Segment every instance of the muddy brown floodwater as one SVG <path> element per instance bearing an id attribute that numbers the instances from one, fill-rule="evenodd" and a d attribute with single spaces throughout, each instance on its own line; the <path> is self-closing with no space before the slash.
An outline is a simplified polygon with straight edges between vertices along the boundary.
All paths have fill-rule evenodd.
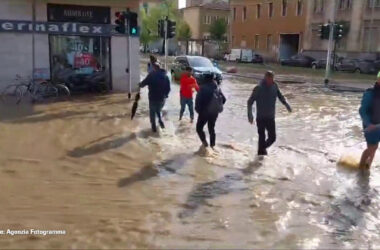
<path id="1" fill-rule="evenodd" d="M 179 101 L 178 86 L 173 84 L 171 96 L 165 107 L 166 130 L 154 136 L 149 130 L 147 103 L 147 90 L 143 92 L 136 119 L 130 120 L 131 103 L 125 94 L 98 96 L 75 97 L 71 101 L 19 107 L 1 107 L 0 128 L 0 230 L 13 229 L 66 230 L 66 235 L 47 236 L 35 235 L 0 235 L 0 248 L 215 248 L 373 248 L 380 248 L 380 229 L 379 162 L 376 160 L 370 175 L 336 167 L 336 160 L 344 153 L 356 154 L 364 147 L 359 116 L 357 112 L 361 93 L 338 93 L 308 84 L 280 85 L 293 107 L 294 113 L 288 114 L 280 104 L 277 115 L 278 141 L 269 151 L 270 156 L 260 160 L 255 157 L 257 140 L 256 127 L 249 125 L 246 119 L 246 101 L 254 84 L 229 76 L 222 85 L 228 99 L 225 109 L 217 123 L 217 154 L 199 152 L 199 141 L 189 120 L 178 122 Z"/>

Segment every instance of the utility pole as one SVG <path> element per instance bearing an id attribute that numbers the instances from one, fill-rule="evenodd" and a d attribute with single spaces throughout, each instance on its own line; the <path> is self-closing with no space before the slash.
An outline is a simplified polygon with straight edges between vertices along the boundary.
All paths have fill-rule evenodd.
<path id="1" fill-rule="evenodd" d="M 370 3 L 372 4 L 371 9 L 371 14 L 370 25 L 368 41 L 368 52 L 371 52 L 372 36 L 373 28 L 374 30 L 373 24 L 374 18 L 374 14 L 375 0 L 371 0 Z"/>
<path id="2" fill-rule="evenodd" d="M 35 59 L 36 55 L 35 50 L 35 31 L 36 13 L 36 0 L 33 0 L 32 5 L 32 27 L 33 25 L 32 33 L 32 79 L 34 83 L 35 77 L 35 65 L 36 67 Z"/>
<path id="3" fill-rule="evenodd" d="M 167 72 L 167 62 L 168 46 L 168 17 L 167 15 L 164 23 L 165 36 L 164 40 L 165 38 L 165 49 L 164 47 L 165 53 L 165 69 Z"/>
<path id="4" fill-rule="evenodd" d="M 131 68 L 131 35 L 129 31 L 130 29 L 130 21 L 129 14 L 130 10 L 128 7 L 127 9 L 128 16 L 127 21 L 126 28 L 128 35 L 127 41 L 128 45 L 127 51 L 128 55 L 128 68 L 129 88 L 128 99 L 131 99 L 132 85 Z"/>
<path id="5" fill-rule="evenodd" d="M 325 78 L 324 80 L 325 86 L 327 86 L 329 82 L 330 73 L 331 69 L 331 56 L 334 44 L 334 36 L 335 24 L 335 20 L 337 8 L 336 1 L 334 0 L 333 3 L 334 7 L 333 12 L 332 21 L 329 20 L 329 33 L 328 48 L 326 64 Z"/>

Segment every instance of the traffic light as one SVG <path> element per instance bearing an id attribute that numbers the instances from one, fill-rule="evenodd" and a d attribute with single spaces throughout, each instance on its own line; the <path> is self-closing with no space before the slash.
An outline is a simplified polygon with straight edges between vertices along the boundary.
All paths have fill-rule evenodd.
<path id="1" fill-rule="evenodd" d="M 165 21 L 163 20 L 158 20 L 158 36 L 162 38 L 165 38 L 165 27 L 164 25 Z"/>
<path id="2" fill-rule="evenodd" d="M 176 34 L 176 22 L 169 20 L 167 20 L 167 38 L 174 38 Z"/>
<path id="3" fill-rule="evenodd" d="M 319 25 L 319 31 L 318 29 L 319 35 L 319 37 L 322 39 L 329 39 L 330 29 L 330 25 L 328 24 L 322 24 L 324 25 Z"/>
<path id="4" fill-rule="evenodd" d="M 334 27 L 334 39 L 336 40 L 340 40 L 343 36 L 344 28 L 343 30 L 344 26 L 341 24 L 335 24 Z"/>
<path id="5" fill-rule="evenodd" d="M 138 35 L 138 17 L 137 13 L 133 12 L 129 12 L 128 18 L 129 24 L 129 35 L 135 36 Z"/>
<path id="6" fill-rule="evenodd" d="M 121 34 L 125 34 L 126 30 L 125 26 L 125 22 L 126 16 L 123 14 L 125 13 L 117 12 L 115 14 L 116 19 L 115 22 L 116 27 L 115 28 L 116 32 L 120 33 Z"/>

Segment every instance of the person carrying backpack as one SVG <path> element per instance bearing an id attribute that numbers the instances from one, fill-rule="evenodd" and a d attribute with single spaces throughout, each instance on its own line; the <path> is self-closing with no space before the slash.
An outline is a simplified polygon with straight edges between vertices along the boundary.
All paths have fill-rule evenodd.
<path id="1" fill-rule="evenodd" d="M 276 138 L 275 115 L 276 100 L 279 99 L 283 105 L 287 108 L 288 112 L 293 112 L 290 106 L 281 92 L 278 86 L 274 81 L 274 73 L 271 71 L 267 71 L 263 80 L 254 88 L 250 97 L 247 103 L 248 109 L 248 120 L 250 124 L 253 124 L 254 122 L 252 111 L 252 107 L 255 101 L 256 102 L 257 112 L 256 120 L 259 138 L 258 143 L 258 155 L 267 155 L 267 149 L 275 142 Z M 266 140 L 266 135 L 265 130 L 268 134 L 268 138 Z"/>
<path id="2" fill-rule="evenodd" d="M 198 114 L 198 118 L 196 126 L 196 130 L 204 148 L 209 146 L 206 137 L 205 132 L 202 130 L 207 123 L 210 136 L 210 147 L 214 149 L 216 141 L 215 126 L 218 116 L 223 110 L 223 106 L 226 101 L 226 99 L 221 90 L 214 80 L 214 73 L 209 73 L 204 75 L 204 84 L 202 84 L 198 93 L 196 97 L 195 105 L 195 109 Z"/>

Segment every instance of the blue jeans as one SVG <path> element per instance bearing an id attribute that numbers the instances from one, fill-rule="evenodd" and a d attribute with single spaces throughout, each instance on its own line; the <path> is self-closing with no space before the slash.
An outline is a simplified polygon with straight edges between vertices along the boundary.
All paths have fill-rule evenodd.
<path id="1" fill-rule="evenodd" d="M 186 98 L 181 96 L 180 102 L 181 106 L 180 115 L 180 119 L 181 119 L 184 113 L 187 104 L 190 113 L 190 117 L 193 121 L 194 117 L 194 113 L 193 100 L 192 98 Z"/>
<path id="2" fill-rule="evenodd" d="M 150 120 L 152 127 L 152 128 L 156 128 L 156 115 L 158 118 L 159 122 L 163 122 L 162 121 L 161 113 L 163 106 L 164 108 L 165 100 L 161 101 L 151 101 L 150 99 L 149 104 Z"/>

